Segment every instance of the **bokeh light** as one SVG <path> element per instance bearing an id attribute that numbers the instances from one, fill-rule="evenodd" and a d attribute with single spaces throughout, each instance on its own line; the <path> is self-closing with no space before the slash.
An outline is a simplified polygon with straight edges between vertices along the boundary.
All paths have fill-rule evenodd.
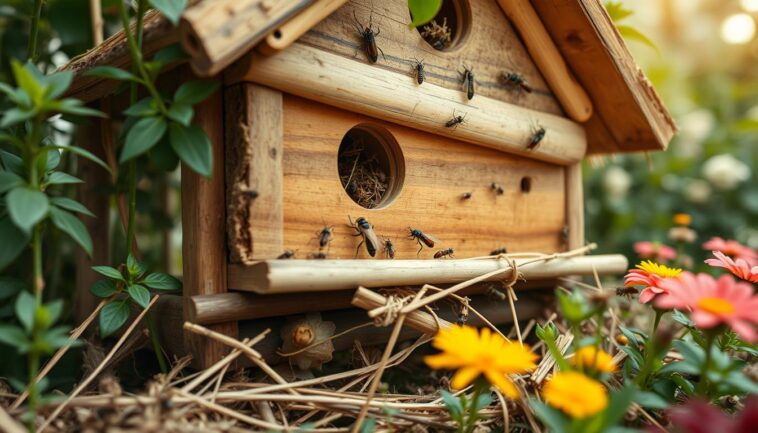
<path id="1" fill-rule="evenodd" d="M 743 13 L 729 15 L 723 22 L 721 28 L 721 36 L 724 41 L 731 44 L 743 44 L 752 40 L 755 34 L 756 28 L 755 22 L 750 15 Z"/>
<path id="2" fill-rule="evenodd" d="M 741 5 L 743 9 L 749 12 L 754 12 L 758 11 L 758 0 L 741 0 Z"/>

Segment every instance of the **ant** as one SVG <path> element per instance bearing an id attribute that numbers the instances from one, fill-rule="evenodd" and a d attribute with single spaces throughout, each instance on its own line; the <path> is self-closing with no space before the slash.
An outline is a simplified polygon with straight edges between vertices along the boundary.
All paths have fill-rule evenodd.
<path id="1" fill-rule="evenodd" d="M 450 257 L 452 258 L 454 253 L 454 249 L 452 248 L 448 248 L 441 250 L 437 251 L 434 255 L 434 258 L 437 259 L 445 257 Z"/>

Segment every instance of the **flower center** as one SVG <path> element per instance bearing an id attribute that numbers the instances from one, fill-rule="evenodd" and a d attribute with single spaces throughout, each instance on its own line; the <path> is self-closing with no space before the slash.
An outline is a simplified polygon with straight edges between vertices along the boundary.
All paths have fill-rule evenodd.
<path id="1" fill-rule="evenodd" d="M 719 298 L 710 297 L 706 297 L 699 300 L 697 306 L 701 309 L 713 314 L 727 314 L 735 312 L 735 307 L 729 302 L 723 299 Z"/>

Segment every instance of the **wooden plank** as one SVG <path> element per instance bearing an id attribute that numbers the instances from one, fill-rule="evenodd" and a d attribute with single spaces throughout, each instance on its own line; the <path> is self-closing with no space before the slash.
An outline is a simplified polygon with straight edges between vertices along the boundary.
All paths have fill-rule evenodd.
<path id="1" fill-rule="evenodd" d="M 184 278 L 183 293 L 186 303 L 194 295 L 226 293 L 225 206 L 223 120 L 223 104 L 221 92 L 217 92 L 195 107 L 195 121 L 207 134 L 213 146 L 213 176 L 209 179 L 202 177 L 183 164 L 181 173 L 182 193 L 183 274 Z M 185 334 L 185 345 L 194 358 L 193 362 L 200 368 L 204 368 L 218 360 L 228 349 L 221 344 L 189 334 Z M 212 326 L 214 330 L 232 336 L 237 336 L 237 322 L 231 322 Z M 187 318 L 188 305 L 185 303 L 184 314 Z"/>
<path id="2" fill-rule="evenodd" d="M 347 2 L 347 0 L 317 0 L 304 10 L 269 34 L 264 41 L 257 47 L 263 52 L 271 54 L 288 47 L 309 30 L 336 10 Z"/>
<path id="3" fill-rule="evenodd" d="M 566 241 L 568 250 L 579 248 L 585 245 L 584 214 L 584 201 L 581 163 L 577 163 L 566 167 L 566 226 L 568 230 Z"/>
<path id="4" fill-rule="evenodd" d="M 613 138 L 612 147 L 603 147 L 604 142 L 591 140 L 590 153 L 609 152 L 624 152 L 665 149 L 676 130 L 676 126 L 668 111 L 652 86 L 634 60 L 600 0 L 556 0 L 532 2 L 556 44 L 592 100 L 596 112 Z"/>
<path id="5" fill-rule="evenodd" d="M 282 165 L 283 143 L 283 127 L 282 96 L 280 92 L 254 84 L 243 83 L 227 88 L 225 92 L 226 113 L 227 202 L 228 210 L 227 221 L 231 262 L 247 261 L 252 259 L 254 249 L 257 258 L 277 258 L 283 251 L 283 172 Z"/>
<path id="6" fill-rule="evenodd" d="M 229 265 L 229 287 L 235 290 L 248 291 L 263 294 L 274 294 L 304 292 L 320 292 L 336 290 L 353 290 L 360 286 L 372 288 L 458 283 L 501 269 L 507 269 L 504 273 L 493 276 L 490 281 L 501 281 L 513 271 L 507 261 L 491 259 L 467 260 L 295 260 L 262 260 L 252 265 Z M 594 269 L 601 275 L 623 273 L 627 269 L 628 261 L 622 254 L 554 258 L 548 261 L 535 262 L 534 258 L 514 258 L 519 274 L 527 280 L 552 279 L 568 275 L 592 275 Z"/>
<path id="7" fill-rule="evenodd" d="M 569 164 L 579 161 L 584 155 L 586 147 L 585 132 L 581 125 L 561 117 L 528 109 L 486 97 L 476 97 L 470 101 L 461 101 L 461 92 L 426 83 L 420 87 L 407 76 L 364 64 L 297 43 L 276 55 L 268 56 L 252 53 L 230 70 L 227 82 L 249 81 L 259 83 L 282 91 L 342 108 L 438 134 L 512 153 L 559 164 Z M 546 128 L 546 136 L 535 150 L 529 150 L 528 146 L 537 127 Z M 445 126 L 454 115 L 465 116 L 465 122 L 454 129 Z"/>
<path id="8" fill-rule="evenodd" d="M 289 18 L 313 2 L 313 0 L 206 0 L 185 11 L 180 25 L 181 37 L 185 50 L 192 55 L 191 64 L 194 71 L 201 76 L 215 75 L 243 55 Z"/>
<path id="9" fill-rule="evenodd" d="M 299 42 L 363 63 L 367 62 L 353 13 L 364 27 L 371 22 L 375 30 L 380 31 L 375 40 L 385 55 L 380 55 L 376 67 L 403 75 L 413 84 L 415 59 L 424 60 L 426 81 L 421 87 L 428 83 L 456 91 L 459 100 L 465 100 L 461 75 L 464 65 L 475 69 L 476 94 L 501 101 L 553 114 L 562 115 L 561 106 L 543 79 L 543 75 L 534 63 L 519 37 L 495 0 L 463 1 L 464 14 L 470 16 L 470 23 L 464 26 L 460 45 L 445 51 L 436 50 L 427 43 L 416 29 L 409 29 L 410 17 L 407 0 L 387 0 L 379 2 L 370 0 L 353 0 L 333 13 L 300 38 Z M 504 72 L 516 72 L 524 76 L 534 89 L 532 93 L 514 91 L 504 86 L 501 77 Z"/>
<path id="10" fill-rule="evenodd" d="M 570 71 L 539 17 L 528 0 L 498 0 L 498 3 L 519 32 L 532 58 L 539 68 L 553 92 L 569 116 L 575 121 L 584 122 L 592 115 L 593 108 L 588 96 L 584 90 L 578 83 L 572 72 Z"/>

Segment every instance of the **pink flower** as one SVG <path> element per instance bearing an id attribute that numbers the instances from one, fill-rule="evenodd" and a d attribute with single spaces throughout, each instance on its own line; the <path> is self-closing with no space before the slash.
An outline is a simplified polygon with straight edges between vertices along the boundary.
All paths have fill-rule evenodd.
<path id="1" fill-rule="evenodd" d="M 745 246 L 734 240 L 725 240 L 720 237 L 712 237 L 709 241 L 705 242 L 702 246 L 704 250 L 719 251 L 725 254 L 732 257 L 745 260 L 749 265 L 758 264 L 758 253 L 750 247 Z"/>
<path id="2" fill-rule="evenodd" d="M 682 405 L 674 406 L 666 411 L 676 433 L 747 433 L 754 432 L 758 421 L 758 397 L 752 396 L 746 400 L 743 410 L 731 417 L 712 405 L 702 400 L 691 400 Z M 660 433 L 665 430 L 651 427 L 645 431 Z"/>
<path id="3" fill-rule="evenodd" d="M 706 259 L 705 263 L 711 266 L 724 268 L 728 270 L 733 274 L 741 279 L 755 283 L 758 283 L 758 266 L 751 267 L 746 260 L 739 258 L 734 260 L 720 251 L 714 251 L 713 253 L 716 258 Z"/>
<path id="4" fill-rule="evenodd" d="M 643 259 L 653 259 L 657 261 L 667 261 L 675 259 L 677 256 L 676 250 L 669 246 L 663 244 L 655 243 L 648 241 L 642 241 L 634 243 L 633 247 L 634 251 Z"/>
<path id="5" fill-rule="evenodd" d="M 660 284 L 664 279 L 674 277 L 681 273 L 681 269 L 668 267 L 651 261 L 644 261 L 636 266 L 636 269 L 630 269 L 624 278 L 625 286 L 643 286 L 639 299 L 640 303 L 647 303 L 654 299 L 657 295 L 663 294 L 668 292 Z"/>
<path id="6" fill-rule="evenodd" d="M 694 274 L 689 272 L 684 272 L 677 278 L 670 278 L 659 283 L 660 288 L 667 293 L 656 298 L 655 303 L 658 308 L 687 310 L 691 311 L 691 318 L 697 327 L 709 329 L 722 324 L 728 325 L 743 339 L 751 343 L 755 341 L 758 336 L 754 327 L 758 322 L 758 296 L 754 295 L 750 284 L 736 281 L 731 275 L 723 275 L 717 280 L 705 273 Z"/>

